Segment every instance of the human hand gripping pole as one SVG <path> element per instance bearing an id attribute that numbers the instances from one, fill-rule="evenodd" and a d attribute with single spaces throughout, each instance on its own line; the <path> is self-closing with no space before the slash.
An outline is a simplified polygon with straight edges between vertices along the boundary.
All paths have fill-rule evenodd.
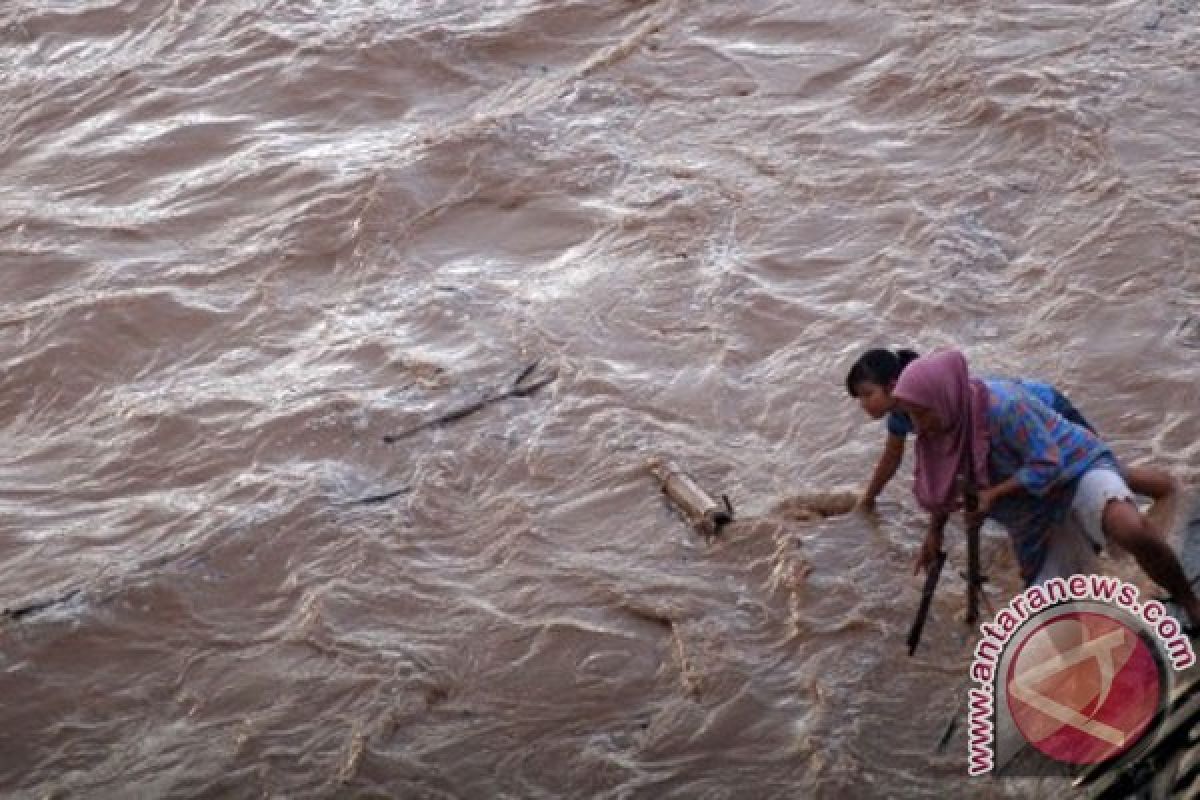
<path id="1" fill-rule="evenodd" d="M 967 572 L 968 594 L 966 623 L 971 626 L 978 624 L 979 602 L 982 596 L 982 578 L 980 566 L 980 534 L 983 518 L 978 512 L 980 507 L 978 491 L 966 473 L 958 475 L 957 482 L 967 516 L 966 530 L 967 542 Z M 946 557 L 945 549 L 939 548 L 928 568 L 918 612 L 911 627 L 907 641 L 910 657 L 915 653 Z"/>

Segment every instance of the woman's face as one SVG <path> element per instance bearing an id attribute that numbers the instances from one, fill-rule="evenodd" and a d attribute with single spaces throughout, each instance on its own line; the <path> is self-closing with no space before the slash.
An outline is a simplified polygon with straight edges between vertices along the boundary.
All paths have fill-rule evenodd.
<path id="1" fill-rule="evenodd" d="M 948 429 L 946 421 L 941 419 L 932 409 L 907 401 L 896 399 L 895 403 L 897 408 L 907 414 L 916 428 L 919 435 L 924 434 L 934 435 L 944 432 Z"/>
<path id="2" fill-rule="evenodd" d="M 891 411 L 895 404 L 888 388 L 868 381 L 863 381 L 856 386 L 856 396 L 864 412 L 874 419 L 879 419 Z"/>

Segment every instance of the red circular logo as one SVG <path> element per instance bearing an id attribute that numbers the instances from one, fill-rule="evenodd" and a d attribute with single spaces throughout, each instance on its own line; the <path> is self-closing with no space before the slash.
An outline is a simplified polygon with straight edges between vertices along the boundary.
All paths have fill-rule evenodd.
<path id="1" fill-rule="evenodd" d="M 1038 627 L 1021 643 L 1009 665 L 1006 686 L 1007 703 L 1014 722 L 1026 740 L 1051 759 L 1074 764 L 1092 764 L 1114 758 L 1133 746 L 1147 731 L 1163 698 L 1158 666 L 1151 648 L 1128 626 L 1114 618 L 1101 613 L 1074 611 L 1059 616 Z"/>

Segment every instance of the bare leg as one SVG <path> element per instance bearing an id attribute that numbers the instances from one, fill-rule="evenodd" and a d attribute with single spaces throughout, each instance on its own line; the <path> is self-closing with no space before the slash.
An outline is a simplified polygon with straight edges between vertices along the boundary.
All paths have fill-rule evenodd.
<path id="1" fill-rule="evenodd" d="M 1193 591 L 1184 571 L 1173 551 L 1155 532 L 1145 516 L 1141 514 L 1133 503 L 1117 500 L 1110 500 L 1105 508 L 1102 520 L 1103 531 L 1118 545 L 1131 553 L 1148 576 L 1168 591 L 1185 611 L 1193 625 L 1200 625 L 1200 600 Z"/>
<path id="2" fill-rule="evenodd" d="M 1181 494 L 1181 485 L 1167 470 L 1150 466 L 1133 466 L 1125 468 L 1123 476 L 1127 485 L 1134 493 L 1151 498 L 1153 502 L 1145 515 L 1155 534 L 1161 539 L 1165 540 L 1174 527 Z"/>

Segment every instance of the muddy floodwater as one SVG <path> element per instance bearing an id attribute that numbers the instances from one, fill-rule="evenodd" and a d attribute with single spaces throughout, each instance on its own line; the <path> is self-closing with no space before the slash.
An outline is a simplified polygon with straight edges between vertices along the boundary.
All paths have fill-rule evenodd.
<path id="1" fill-rule="evenodd" d="M 1200 8 L 1193 0 L 1079 2 L 479 0 L 7 0 L 0 24 L 0 608 L 28 610 L 0 626 L 0 793 L 11 798 L 903 798 L 1072 796 L 1060 781 L 968 780 L 964 739 L 935 751 L 968 673 L 960 527 L 916 657 L 903 645 L 921 590 L 912 568 L 925 521 L 911 494 L 911 453 L 875 516 L 804 511 L 865 484 L 886 435 L 844 392 L 844 373 L 867 346 L 961 347 L 980 372 L 1041 378 L 1065 390 L 1125 460 L 1166 466 L 1190 488 L 1200 478 Z M 728 495 L 738 519 L 710 543 L 683 523 L 645 466 L 653 457 L 673 459 L 713 496 Z M 1018 587 L 1003 532 L 987 529 L 983 550 L 997 602 Z M 530 364 L 541 388 L 507 393 Z"/>

